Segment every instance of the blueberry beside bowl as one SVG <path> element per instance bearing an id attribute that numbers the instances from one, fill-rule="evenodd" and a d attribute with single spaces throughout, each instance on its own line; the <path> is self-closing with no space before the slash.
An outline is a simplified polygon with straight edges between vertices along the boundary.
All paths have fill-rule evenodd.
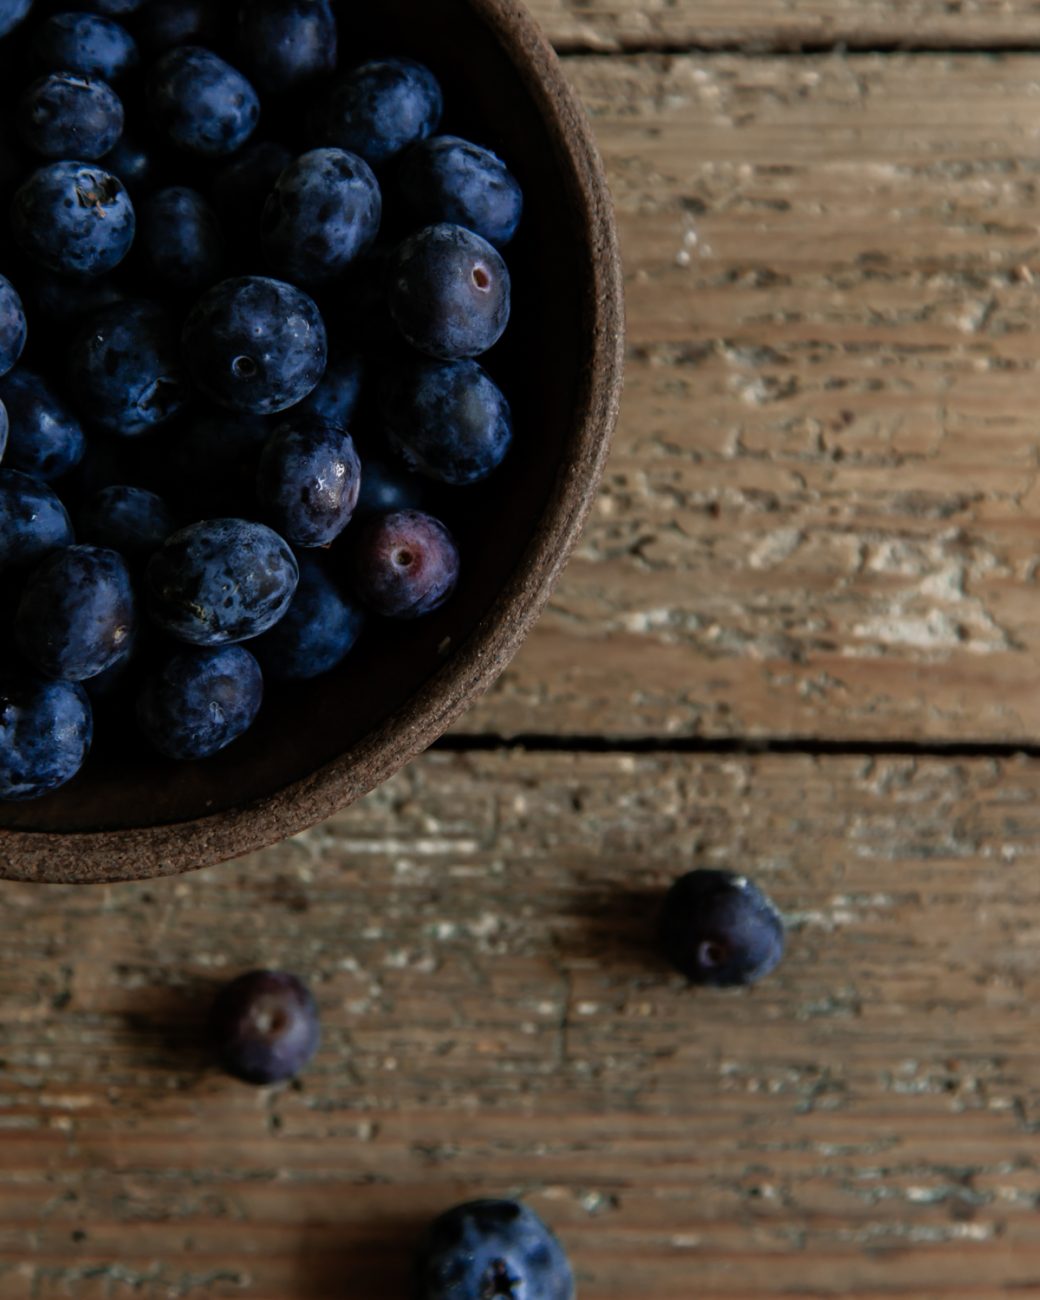
<path id="1" fill-rule="evenodd" d="M 577 537 L 596 490 L 617 409 L 622 339 L 620 270 L 609 198 L 589 128 L 549 48 L 529 18 L 507 0 L 443 0 L 436 6 L 388 0 L 357 17 L 352 6 L 336 6 L 354 59 L 390 51 L 432 67 L 451 102 L 442 131 L 486 145 L 508 161 L 524 192 L 524 219 L 507 255 L 516 290 L 509 330 L 487 367 L 512 404 L 513 445 L 494 479 L 476 489 L 452 529 L 465 560 L 452 598 L 423 620 L 388 624 L 378 637 L 363 637 L 332 674 L 272 692 L 249 736 L 210 759 L 178 766 L 143 748 L 131 719 L 108 723 L 80 777 L 36 802 L 0 804 L 0 876 L 65 883 L 159 876 L 211 864 L 269 844 L 310 826 L 376 786 L 439 736 L 503 669 L 539 614 Z M 420 329 L 405 303 L 397 306 L 409 329 Z"/>

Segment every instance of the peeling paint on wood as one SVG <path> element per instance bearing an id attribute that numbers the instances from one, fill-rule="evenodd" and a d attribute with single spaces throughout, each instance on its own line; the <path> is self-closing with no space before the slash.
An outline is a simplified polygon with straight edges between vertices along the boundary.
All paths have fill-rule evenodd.
<path id="1" fill-rule="evenodd" d="M 845 43 L 851 47 L 898 46 L 952 48 L 987 48 L 1010 44 L 1030 44 L 1040 42 L 1040 14 L 1033 0 L 864 0 L 743 0 L 738 4 L 723 0 L 529 0 L 529 7 L 553 40 L 564 49 L 578 47 L 603 53 L 641 47 L 681 50 L 692 47 L 734 46 L 749 51 Z"/>
<path id="2" fill-rule="evenodd" d="M 1037 156 L 1039 57 L 864 56 L 822 59 L 713 57 L 582 59 L 567 64 L 595 119 L 617 200 L 627 269 L 630 353 L 621 427 L 598 508 L 552 607 L 498 689 L 462 723 L 469 731 L 914 739 L 1035 740 L 1040 733 L 1040 600 L 1036 589 L 1040 524 L 1036 413 L 1040 405 L 1040 163 Z"/>

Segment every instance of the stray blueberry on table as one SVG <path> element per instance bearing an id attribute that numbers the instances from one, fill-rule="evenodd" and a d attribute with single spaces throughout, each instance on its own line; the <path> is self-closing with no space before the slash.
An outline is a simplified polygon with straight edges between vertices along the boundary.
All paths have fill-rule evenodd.
<path id="1" fill-rule="evenodd" d="M 240 976 L 222 988 L 216 998 L 210 1014 L 209 1029 L 213 1049 L 223 1069 L 232 1076 L 250 1084 L 262 1086 L 285 1081 L 299 1074 L 311 1060 L 320 1045 L 320 1021 L 317 1005 L 306 985 L 294 975 L 285 972 L 258 970 Z"/>
<path id="2" fill-rule="evenodd" d="M 441 522 L 428 514 L 413 510 L 401 510 L 367 517 L 353 537 L 350 555 L 350 575 L 358 598 L 374 612 L 388 618 L 411 619 L 430 613 L 445 603 L 456 587 L 459 573 L 459 554 L 452 536 Z"/>
<path id="3" fill-rule="evenodd" d="M 433 1221 L 417 1259 L 417 1300 L 574 1300 L 575 1292 L 571 1267 L 563 1249 L 556 1237 L 533 1210 L 517 1201 L 488 1199 L 469 1202 L 455 1207 Z"/>
<path id="4" fill-rule="evenodd" d="M 429 68 L 410 59 L 389 58 L 361 64 L 332 85 L 316 115 L 317 125 L 327 144 L 355 153 L 374 166 L 386 163 L 410 145 L 431 135 L 439 124 L 443 111 L 443 98 L 439 84 Z"/>
<path id="5" fill-rule="evenodd" d="M 130 33 L 118 23 L 100 15 L 81 12 L 64 12 L 51 15 L 35 31 L 32 41 L 32 53 L 37 65 L 51 72 L 69 72 L 113 83 L 137 66 L 139 59 L 137 45 Z"/>
<path id="6" fill-rule="evenodd" d="M 30 666 L 46 675 L 71 681 L 83 681 L 102 672 L 119 658 L 136 625 L 136 610 L 129 571 L 122 557 L 112 550 L 75 544 L 44 559 L 28 576 L 17 610 L 15 623 L 18 646 Z"/>
<path id="7" fill-rule="evenodd" d="M 0 274 L 0 377 L 8 373 L 18 361 L 24 348 L 27 336 L 27 323 L 25 311 L 19 294 L 7 278 Z"/>
<path id="8" fill-rule="evenodd" d="M 135 486 L 113 484 L 98 491 L 81 506 L 76 517 L 77 533 L 81 541 L 116 550 L 131 564 L 143 564 L 176 529 L 176 522 L 172 512 L 164 500 L 154 492 Z"/>
<path id="9" fill-rule="evenodd" d="M 452 485 L 465 485 L 485 478 L 501 464 L 512 442 L 512 423 L 509 405 L 501 391 L 477 362 L 467 360 L 448 362 L 418 360 L 410 366 L 386 374 L 381 385 L 381 408 L 388 442 L 410 468 L 430 478 Z"/>
<path id="10" fill-rule="evenodd" d="M 0 379 L 0 399 L 4 402 L 9 419 L 9 437 L 4 465 L 48 481 L 59 479 L 81 461 L 85 448 L 85 439 L 80 423 L 58 395 L 54 387 L 40 376 L 18 367 Z"/>
<path id="11" fill-rule="evenodd" d="M 463 226 L 500 248 L 512 241 L 521 220 L 523 201 L 520 185 L 502 160 L 490 150 L 454 136 L 440 135 L 414 145 L 402 157 L 397 173 L 397 186 L 416 225 L 423 226 L 446 222 Z"/>
<path id="12" fill-rule="evenodd" d="M 298 582 L 298 564 L 288 544 L 267 526 L 242 519 L 213 519 L 193 524 L 173 534 L 153 556 L 146 571 L 147 605 L 152 618 L 162 629 L 181 640 L 197 646 L 214 646 L 251 639 L 273 627 L 287 611 Z"/>
<path id="13" fill-rule="evenodd" d="M 216 212 L 202 195 L 188 187 L 174 186 L 159 190 L 143 202 L 139 218 L 139 242 L 149 270 L 169 291 L 196 293 L 212 284 L 220 275 L 224 259 L 224 240 Z"/>
<path id="14" fill-rule="evenodd" d="M 73 532 L 68 514 L 62 502 L 53 490 L 39 479 L 3 466 L 0 470 L 0 574 L 35 565 L 47 556 L 72 544 Z"/>
<path id="15" fill-rule="evenodd" d="M 337 63 L 338 33 L 336 19 L 329 0 L 244 0 L 239 4 L 236 43 L 238 56 L 258 87 L 265 92 L 277 94 L 295 90 L 334 71 Z"/>
<path id="16" fill-rule="evenodd" d="M 291 543 L 301 547 L 327 547 L 340 535 L 352 517 L 360 490 L 362 468 L 351 437 L 342 428 L 307 414 L 291 414 L 273 430 L 260 459 L 257 487 L 258 499 L 275 529 Z"/>
<path id="17" fill-rule="evenodd" d="M 92 710 L 87 695 L 81 686 L 65 681 L 49 681 L 27 676 L 0 680 L 0 799 L 18 801 L 36 799 L 65 784 L 79 772 L 90 748 L 93 732 Z"/>
<path id="18" fill-rule="evenodd" d="M 165 308 L 151 301 L 133 300 L 112 304 L 86 318 L 71 343 L 68 358 L 68 381 L 79 411 L 85 421 L 119 436 L 132 437 L 144 434 L 167 422 L 183 408 L 189 396 L 182 376 L 175 322 Z"/>
<path id="19" fill-rule="evenodd" d="M 12 203 L 11 224 L 16 241 L 24 252 L 47 269 L 66 275 L 100 276 L 115 268 L 126 257 L 133 241 L 136 223 L 133 205 L 122 182 L 108 171 L 84 161 L 58 161 L 37 169 L 17 190 Z"/>
<path id="20" fill-rule="evenodd" d="M 780 963 L 784 947 L 784 929 L 781 916 L 767 896 L 751 880 L 728 871 L 700 869 L 687 873 L 675 882 L 666 896 L 659 929 L 664 952 L 671 964 L 694 983 L 720 987 L 749 985 L 769 974 Z"/>
<path id="21" fill-rule="evenodd" d="M 124 122 L 124 110 L 120 99 L 106 82 L 71 72 L 54 72 L 38 79 L 23 92 L 19 102 L 17 120 L 20 135 L 26 146 L 41 156 L 54 159 L 75 158 L 95 161 L 108 153 L 120 138 Z"/>
<path id="22" fill-rule="evenodd" d="M 310 680 L 329 671 L 341 663 L 354 646 L 365 624 L 366 616 L 359 606 L 348 599 L 317 558 L 305 555 L 299 559 L 300 575 L 298 587 L 286 615 L 268 632 L 250 643 L 250 649 L 256 656 L 267 679 L 282 681 Z"/>
<path id="23" fill-rule="evenodd" d="M 396 249 L 388 276 L 389 309 L 406 340 L 421 351 L 442 359 L 474 357 L 490 349 L 501 338 L 509 321 L 511 292 L 510 277 L 502 257 L 492 245 L 473 232 L 456 225 L 440 224 L 425 228 L 408 238 Z"/>
<path id="24" fill-rule="evenodd" d="M 162 755 L 177 761 L 198 761 L 220 752 L 246 732 L 258 714 L 263 699 L 263 677 L 254 655 L 240 646 L 232 645 L 213 649 L 180 648 L 165 656 L 147 677 L 137 701 L 137 719 L 145 737 Z"/>
<path id="25" fill-rule="evenodd" d="M 255 129 L 260 117 L 260 104 L 254 89 L 243 75 L 210 50 L 195 46 L 179 46 L 162 55 L 149 74 L 147 84 L 148 107 L 155 127 L 169 142 L 186 151 L 208 157 L 223 157 L 234 153 L 245 144 Z"/>
<path id="26" fill-rule="evenodd" d="M 316 387 L 324 372 L 327 358 L 327 338 L 323 321 L 314 300 L 293 285 L 265 277 L 247 276 L 221 282 L 208 290 L 189 312 L 182 334 L 183 357 L 196 386 L 213 400 L 233 410 L 273 415 L 299 402 Z"/>
<path id="27" fill-rule="evenodd" d="M 372 170 L 364 160 L 339 148 L 312 149 L 295 160 L 280 174 L 264 206 L 260 228 L 263 249 L 272 267 L 280 274 L 301 283 L 313 284 L 340 276 L 359 255 L 369 248 L 378 234 L 382 210 L 381 191 Z"/>

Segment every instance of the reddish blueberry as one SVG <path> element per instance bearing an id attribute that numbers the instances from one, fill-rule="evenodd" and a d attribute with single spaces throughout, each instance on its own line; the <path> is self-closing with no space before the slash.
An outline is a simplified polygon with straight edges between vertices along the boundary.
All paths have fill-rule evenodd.
<path id="1" fill-rule="evenodd" d="M 257 970 L 238 977 L 223 988 L 217 996 L 210 1015 L 210 1035 L 217 1058 L 226 1073 L 245 1082 L 259 1086 L 280 1082 L 298 1075 L 312 1059 L 320 1043 L 320 1023 L 317 1005 L 308 988 L 293 974 L 269 970 Z"/>

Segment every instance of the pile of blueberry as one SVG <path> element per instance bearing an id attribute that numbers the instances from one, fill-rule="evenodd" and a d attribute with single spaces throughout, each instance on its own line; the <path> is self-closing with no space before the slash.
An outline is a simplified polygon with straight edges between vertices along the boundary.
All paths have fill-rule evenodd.
<path id="1" fill-rule="evenodd" d="M 430 69 L 407 58 L 352 59 L 331 0 L 81 0 L 77 8 L 29 0 L 0 2 L 0 265 L 0 800 L 34 799 L 70 781 L 86 760 L 98 708 L 129 699 L 144 737 L 169 759 L 202 760 L 237 740 L 256 719 L 267 684 L 320 676 L 343 661 L 367 622 L 422 617 L 447 602 L 459 579 L 459 552 L 449 524 L 458 493 L 497 470 L 512 443 L 511 404 L 479 360 L 502 339 L 510 317 L 510 276 L 502 254 L 521 222 L 522 191 L 506 165 L 488 148 L 440 131 L 443 91 Z"/>

